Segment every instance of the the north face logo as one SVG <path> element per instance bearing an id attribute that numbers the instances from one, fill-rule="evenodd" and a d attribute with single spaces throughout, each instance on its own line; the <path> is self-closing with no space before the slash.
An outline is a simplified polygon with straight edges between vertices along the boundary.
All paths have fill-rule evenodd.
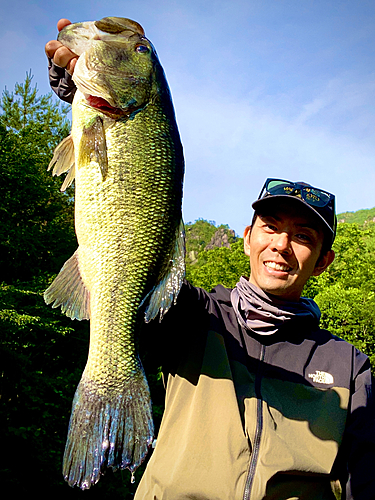
<path id="1" fill-rule="evenodd" d="M 334 383 L 334 379 L 332 375 L 329 373 L 323 371 L 315 370 L 317 371 L 313 374 L 308 374 L 308 377 L 313 379 L 313 382 L 318 383 L 325 384 L 329 385 Z"/>

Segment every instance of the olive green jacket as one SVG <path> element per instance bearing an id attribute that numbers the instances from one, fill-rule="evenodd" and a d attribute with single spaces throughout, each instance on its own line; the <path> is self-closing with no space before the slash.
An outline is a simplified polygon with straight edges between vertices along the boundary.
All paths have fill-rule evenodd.
<path id="1" fill-rule="evenodd" d="M 159 345 L 163 356 L 166 387 L 166 401 L 165 410 L 155 449 L 136 493 L 136 500 L 322 500 L 340 498 L 332 492 L 343 488 L 342 498 L 368 500 L 375 497 L 374 471 L 375 457 L 374 417 L 370 403 L 371 378 L 368 359 L 351 345 L 312 325 L 297 322 L 294 326 L 270 336 L 251 335 L 239 326 L 230 301 L 230 291 L 220 286 L 211 293 L 185 285 L 180 295 L 177 306 L 163 320 L 163 340 Z"/>

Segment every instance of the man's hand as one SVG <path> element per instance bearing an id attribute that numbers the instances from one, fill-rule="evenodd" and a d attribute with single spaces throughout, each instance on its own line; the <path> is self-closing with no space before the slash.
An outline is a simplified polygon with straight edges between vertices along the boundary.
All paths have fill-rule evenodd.
<path id="1" fill-rule="evenodd" d="M 57 95 L 61 99 L 71 104 L 77 89 L 71 75 L 73 74 L 76 63 L 78 59 L 78 56 L 60 42 L 56 40 L 50 40 L 45 47 L 45 51 L 49 61 L 48 67 L 50 84 L 52 89 Z M 68 25 L 72 23 L 66 19 L 60 19 L 57 24 L 58 32 Z"/>
<path id="2" fill-rule="evenodd" d="M 66 68 L 66 69 L 69 74 L 73 74 L 74 68 L 78 58 L 78 56 L 60 42 L 56 40 L 51 40 L 45 45 L 45 50 L 47 57 L 51 58 L 56 65 L 62 68 Z M 60 19 L 57 24 L 58 31 L 61 31 L 63 28 L 72 23 L 67 19 Z"/>

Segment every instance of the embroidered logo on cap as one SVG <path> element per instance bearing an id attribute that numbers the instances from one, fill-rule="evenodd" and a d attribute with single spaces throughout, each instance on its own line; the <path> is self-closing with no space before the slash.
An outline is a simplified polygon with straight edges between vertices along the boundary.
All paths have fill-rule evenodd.
<path id="1" fill-rule="evenodd" d="M 322 371 L 316 370 L 316 372 L 312 374 L 308 374 L 308 377 L 313 379 L 313 382 L 317 383 L 326 384 L 333 384 L 334 380 L 333 376 L 329 373 Z"/>

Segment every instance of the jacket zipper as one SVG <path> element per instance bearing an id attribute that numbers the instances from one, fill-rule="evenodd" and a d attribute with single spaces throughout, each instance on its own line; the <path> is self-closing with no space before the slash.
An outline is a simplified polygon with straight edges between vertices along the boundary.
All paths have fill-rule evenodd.
<path id="1" fill-rule="evenodd" d="M 256 429 L 253 448 L 252 454 L 250 462 L 249 469 L 244 492 L 243 500 L 250 500 L 250 497 L 258 459 L 261 438 L 263 427 L 263 413 L 261 391 L 261 383 L 262 375 L 261 370 L 265 355 L 265 347 L 263 344 L 261 347 L 260 362 L 257 372 L 256 376 L 255 385 L 255 392 L 257 399 L 257 418 Z"/>

